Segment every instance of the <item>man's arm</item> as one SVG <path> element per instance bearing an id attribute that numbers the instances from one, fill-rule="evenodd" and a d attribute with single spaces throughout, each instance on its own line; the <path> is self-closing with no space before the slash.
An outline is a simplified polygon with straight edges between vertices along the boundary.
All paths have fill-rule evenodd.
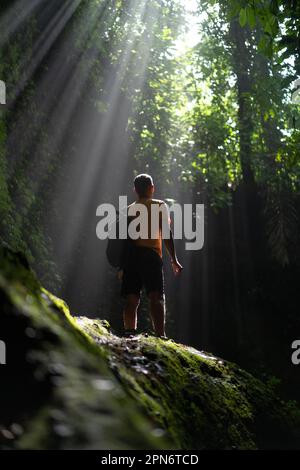
<path id="1" fill-rule="evenodd" d="M 164 239 L 165 245 L 168 252 L 170 256 L 173 270 L 175 275 L 176 275 L 180 274 L 183 268 L 181 264 L 179 262 L 177 258 L 176 252 L 173 235 L 171 228 L 170 229 L 170 237 Z"/>

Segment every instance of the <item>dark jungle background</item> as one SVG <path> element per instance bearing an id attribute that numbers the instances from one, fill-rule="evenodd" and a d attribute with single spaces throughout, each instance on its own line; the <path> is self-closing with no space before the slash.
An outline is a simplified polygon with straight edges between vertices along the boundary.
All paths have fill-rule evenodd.
<path id="1" fill-rule="evenodd" d="M 96 238 L 96 207 L 103 202 L 118 203 L 119 194 L 133 200 L 132 181 L 136 173 L 147 172 L 154 176 L 157 197 L 184 203 L 205 203 L 205 246 L 200 252 L 185 251 L 183 242 L 177 241 L 178 255 L 185 269 L 181 279 L 174 279 L 166 259 L 168 334 L 177 340 L 236 362 L 280 390 L 289 399 L 300 399 L 299 368 L 291 363 L 292 342 L 300 337 L 300 287 L 299 213 L 300 203 L 300 121 L 299 106 L 292 103 L 293 82 L 300 76 L 300 5 L 299 1 L 263 0 L 194 1 L 166 0 L 47 0 L 14 1 L 0 0 L 0 79 L 6 83 L 7 103 L 0 108 L 0 240 L 25 253 L 42 283 L 68 303 L 73 313 L 108 319 L 117 332 L 122 328 L 118 281 L 105 256 L 106 243 Z M 140 327 L 145 330 L 149 325 L 145 300 L 140 313 Z"/>

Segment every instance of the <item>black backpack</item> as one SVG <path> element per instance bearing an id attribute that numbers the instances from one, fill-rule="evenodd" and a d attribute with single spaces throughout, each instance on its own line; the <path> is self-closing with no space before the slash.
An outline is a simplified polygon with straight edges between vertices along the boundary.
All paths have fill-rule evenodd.
<path id="1" fill-rule="evenodd" d="M 117 268 L 123 268 L 127 258 L 128 250 L 131 240 L 130 241 L 127 232 L 127 239 L 119 239 L 119 230 L 120 218 L 125 217 L 124 213 L 118 214 L 115 222 L 111 226 L 108 233 L 116 233 L 116 238 L 108 238 L 108 241 L 106 251 L 106 255 L 109 263 L 112 267 Z"/>

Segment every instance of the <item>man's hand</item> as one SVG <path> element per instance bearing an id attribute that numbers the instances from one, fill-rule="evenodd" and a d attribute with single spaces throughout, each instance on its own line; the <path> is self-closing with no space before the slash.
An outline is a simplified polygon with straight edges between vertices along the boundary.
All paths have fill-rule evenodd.
<path id="1" fill-rule="evenodd" d="M 117 275 L 118 280 L 121 281 L 122 281 L 124 272 L 122 271 L 124 270 L 118 270 Z"/>
<path id="2" fill-rule="evenodd" d="M 179 262 L 177 259 L 173 259 L 175 260 L 171 260 L 172 267 L 173 271 L 176 276 L 181 274 L 180 273 L 182 272 L 183 268 L 183 267 Z"/>
<path id="3" fill-rule="evenodd" d="M 171 259 L 172 268 L 175 275 L 176 276 L 180 275 L 183 269 L 182 265 L 179 262 L 177 258 L 174 242 L 173 234 L 171 228 L 170 229 L 170 236 L 169 238 L 165 238 L 164 240 L 166 247 Z"/>

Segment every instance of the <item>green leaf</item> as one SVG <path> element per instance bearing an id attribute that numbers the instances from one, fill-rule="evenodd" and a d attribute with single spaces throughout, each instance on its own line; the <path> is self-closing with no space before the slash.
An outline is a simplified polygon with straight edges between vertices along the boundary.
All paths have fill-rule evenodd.
<path id="1" fill-rule="evenodd" d="M 250 27 L 251 28 L 253 29 L 254 28 L 256 24 L 256 20 L 255 11 L 252 7 L 247 7 L 246 10 L 246 14 L 248 23 Z"/>
<path id="2" fill-rule="evenodd" d="M 266 55 L 270 58 L 272 56 L 273 50 L 273 45 L 272 38 L 269 36 L 265 34 L 266 35 L 262 36 L 260 40 L 259 39 L 258 48 L 259 52 L 261 52 Z"/>
<path id="3" fill-rule="evenodd" d="M 243 27 L 246 25 L 247 21 L 247 12 L 245 8 L 242 8 L 240 11 L 239 18 L 239 22 L 242 28 Z"/>

